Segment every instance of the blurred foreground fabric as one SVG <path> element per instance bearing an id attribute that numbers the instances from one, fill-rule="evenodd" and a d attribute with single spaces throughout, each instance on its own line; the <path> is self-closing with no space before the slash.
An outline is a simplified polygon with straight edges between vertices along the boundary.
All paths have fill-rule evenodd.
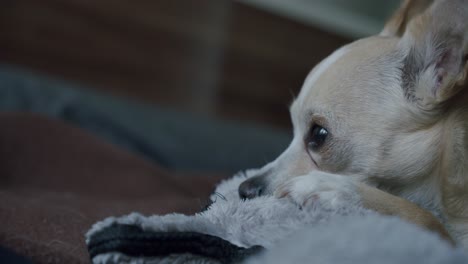
<path id="1" fill-rule="evenodd" d="M 94 222 L 107 216 L 127 214 L 135 211 L 150 214 L 162 214 L 175 212 L 192 213 L 199 211 L 203 208 L 214 185 L 227 175 L 202 173 L 198 174 L 176 174 L 127 151 L 107 143 L 77 127 L 32 114 L 2 113 L 0 119 L 3 129 L 0 130 L 0 220 L 0 246 L 31 259 L 35 263 L 87 263 L 89 259 L 84 240 L 84 234 Z"/>

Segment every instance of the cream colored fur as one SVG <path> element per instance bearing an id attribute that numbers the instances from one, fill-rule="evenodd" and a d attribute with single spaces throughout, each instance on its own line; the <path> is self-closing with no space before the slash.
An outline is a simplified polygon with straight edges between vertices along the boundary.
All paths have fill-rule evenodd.
<path id="1" fill-rule="evenodd" d="M 368 208 L 386 214 L 397 215 L 409 221 L 435 231 L 447 239 L 451 239 L 468 250 L 468 93 L 466 85 L 468 44 L 468 0 L 411 1 L 407 0 L 389 21 L 381 34 L 356 41 L 337 50 L 314 68 L 306 79 L 299 95 L 294 101 L 290 109 L 294 130 L 294 138 L 287 150 L 274 161 L 262 168 L 257 177 L 263 179 L 255 184 L 264 184 L 262 192 L 288 198 L 302 206 L 312 203 L 315 199 L 328 200 L 331 207 L 337 199 L 352 199 Z M 309 150 L 306 144 L 307 135 L 314 124 L 324 127 L 330 132 L 323 146 L 316 151 Z"/>

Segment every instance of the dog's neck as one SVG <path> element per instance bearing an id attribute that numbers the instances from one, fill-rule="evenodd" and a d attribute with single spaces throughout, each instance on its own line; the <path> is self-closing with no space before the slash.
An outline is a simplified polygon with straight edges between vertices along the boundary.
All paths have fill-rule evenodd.
<path id="1" fill-rule="evenodd" d="M 464 208 L 468 201 L 468 93 L 466 84 L 464 88 L 454 99 L 449 106 L 449 115 L 444 126 L 444 139 L 442 160 L 439 169 L 439 176 L 441 180 L 442 192 L 442 202 L 444 207 L 445 213 L 451 216 L 464 217 L 468 218 L 468 208 Z M 458 200 L 454 200 L 456 196 Z M 465 201 L 460 201 L 461 198 Z"/>
<path id="2" fill-rule="evenodd" d="M 400 154 L 406 150 L 405 145 L 398 145 L 398 139 L 392 144 L 397 146 L 390 156 L 386 157 L 378 175 L 368 179 L 368 183 L 388 192 L 407 199 L 432 212 L 442 220 L 446 218 L 455 217 L 468 218 L 468 208 L 462 207 L 468 203 L 468 87 L 465 88 L 458 95 L 448 102 L 439 114 L 432 116 L 433 120 L 418 128 L 412 127 L 408 129 L 408 137 L 402 139 L 420 150 L 412 163 L 405 164 L 417 164 L 417 166 L 410 166 L 413 170 L 407 171 L 408 175 L 395 175 L 400 172 L 402 168 L 392 168 L 392 164 L 404 164 Z M 464 202 L 459 199 L 466 199 Z"/>

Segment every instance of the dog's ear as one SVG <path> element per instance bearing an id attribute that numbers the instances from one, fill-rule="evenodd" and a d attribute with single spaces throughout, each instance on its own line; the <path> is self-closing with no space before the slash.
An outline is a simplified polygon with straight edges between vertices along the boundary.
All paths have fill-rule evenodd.
<path id="1" fill-rule="evenodd" d="M 399 45 L 405 56 L 402 69 L 402 84 L 409 98 L 416 101 L 425 108 L 432 108 L 447 100 L 458 92 L 464 83 L 467 72 L 468 32 L 468 0 L 442 0 L 434 2 L 424 13 L 417 16 L 410 21 L 400 41 Z"/>
<path id="2" fill-rule="evenodd" d="M 395 11 L 391 17 L 386 23 L 383 29 L 380 34 L 382 36 L 396 36 L 401 37 L 405 30 L 407 25 L 412 18 L 421 13 L 429 7 L 434 0 L 403 0 L 399 8 Z"/>

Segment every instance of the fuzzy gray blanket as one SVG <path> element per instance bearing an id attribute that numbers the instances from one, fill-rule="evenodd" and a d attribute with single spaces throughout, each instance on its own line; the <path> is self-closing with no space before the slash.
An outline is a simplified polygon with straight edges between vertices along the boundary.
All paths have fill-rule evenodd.
<path id="1" fill-rule="evenodd" d="M 211 197 L 213 203 L 204 211 L 192 216 L 178 214 L 145 216 L 135 213 L 120 217 L 111 217 L 95 224 L 87 234 L 86 239 L 93 263 L 130 263 L 134 264 L 173 263 L 309 263 L 331 264 L 340 263 L 445 263 L 468 263 L 468 258 L 461 248 L 454 248 L 434 234 L 394 217 L 382 216 L 355 205 L 341 205 L 336 208 L 326 208 L 319 203 L 308 208 L 300 208 L 287 200 L 267 196 L 245 201 L 239 198 L 237 189 L 240 183 L 254 173 L 247 171 L 221 183 Z"/>

